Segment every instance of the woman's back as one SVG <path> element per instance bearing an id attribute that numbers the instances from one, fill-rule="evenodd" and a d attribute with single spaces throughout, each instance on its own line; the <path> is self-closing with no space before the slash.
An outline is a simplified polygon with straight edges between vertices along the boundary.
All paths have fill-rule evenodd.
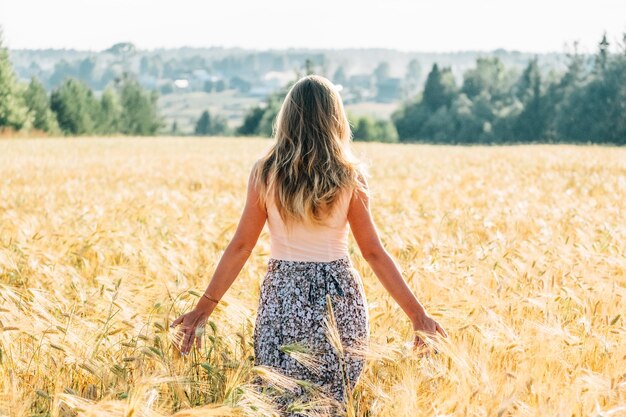
<path id="1" fill-rule="evenodd" d="M 271 241 L 270 258 L 282 260 L 316 262 L 329 262 L 344 257 L 348 255 L 347 241 L 349 228 L 347 218 L 349 204 L 352 190 L 345 189 L 340 195 L 332 212 L 326 220 L 324 225 L 306 224 L 302 222 L 295 223 L 287 227 L 280 216 L 274 200 L 267 200 L 267 218 Z"/>

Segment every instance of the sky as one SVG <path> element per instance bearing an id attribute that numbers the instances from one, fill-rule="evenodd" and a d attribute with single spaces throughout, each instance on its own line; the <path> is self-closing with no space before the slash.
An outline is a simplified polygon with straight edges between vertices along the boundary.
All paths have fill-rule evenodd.
<path id="1" fill-rule="evenodd" d="M 0 0 L 0 25 L 3 29 L 5 43 L 10 49 L 31 48 L 69 48 L 100 51 L 118 42 L 131 42 L 141 49 L 188 46 L 199 47 L 223 46 L 260 49 L 311 48 L 359 48 L 380 47 L 407 51 L 448 52 L 467 50 L 490 51 L 499 48 L 529 52 L 562 52 L 575 41 L 579 42 L 581 52 L 593 52 L 603 33 L 607 33 L 610 42 L 614 45 L 626 30 L 626 0 L 431 0 L 427 1 L 417 0 L 265 0 L 175 0 Z"/>

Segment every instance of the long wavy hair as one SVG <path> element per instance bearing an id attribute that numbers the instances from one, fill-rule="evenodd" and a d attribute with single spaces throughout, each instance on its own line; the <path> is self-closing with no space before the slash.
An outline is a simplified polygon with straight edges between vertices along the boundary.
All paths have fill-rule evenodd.
<path id="1" fill-rule="evenodd" d="M 342 100 L 335 86 L 326 78 L 316 75 L 309 75 L 300 79 L 290 88 L 278 113 L 274 127 L 274 143 L 263 157 L 258 160 L 253 171 L 255 184 L 260 196 L 260 204 L 265 205 L 273 197 L 280 216 L 286 224 L 299 221 L 320 224 L 329 216 L 344 192 L 357 189 L 367 193 L 365 178 L 368 174 L 365 165 L 355 158 L 351 150 L 352 133 Z"/>

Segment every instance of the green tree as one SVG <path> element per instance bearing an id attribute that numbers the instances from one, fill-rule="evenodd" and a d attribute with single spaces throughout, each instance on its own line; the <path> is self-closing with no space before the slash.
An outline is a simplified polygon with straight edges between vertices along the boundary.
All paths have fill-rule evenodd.
<path id="1" fill-rule="evenodd" d="M 439 69 L 438 65 L 435 63 L 432 68 L 431 72 L 429 74 L 424 88 L 423 97 L 423 103 L 429 110 L 433 112 L 437 111 L 440 107 L 444 106 L 449 107 L 456 94 L 456 84 L 450 68 Z"/>
<path id="2" fill-rule="evenodd" d="M 379 141 L 384 142 L 398 142 L 399 137 L 396 129 L 394 124 L 389 120 L 378 119 L 375 123 L 377 133 L 376 134 Z"/>
<path id="3" fill-rule="evenodd" d="M 0 27 L 0 128 L 7 127 L 18 131 L 29 124 L 29 113 L 22 94 L 20 86 L 17 81 L 14 71 L 9 59 L 8 51 L 3 42 L 2 31 Z"/>
<path id="4" fill-rule="evenodd" d="M 374 121 L 371 117 L 360 117 L 357 121 L 353 134 L 354 141 L 372 141 L 377 139 L 377 132 L 376 127 Z"/>
<path id="5" fill-rule="evenodd" d="M 475 109 L 474 104 L 463 92 L 456 97 L 451 106 L 450 111 L 454 119 L 455 132 L 454 139 L 459 142 L 468 143 L 474 142 L 478 138 L 484 135 L 485 122 L 477 115 L 477 109 Z"/>
<path id="6" fill-rule="evenodd" d="M 545 106 L 547 114 L 548 124 L 546 130 L 546 138 L 552 141 L 562 140 L 562 125 L 574 122 L 570 118 L 571 115 L 563 112 L 563 107 L 572 93 L 583 86 L 586 81 L 587 75 L 584 69 L 586 66 L 584 56 L 578 52 L 578 45 L 575 41 L 573 52 L 565 54 L 568 60 L 566 72 L 547 86 L 545 97 Z"/>
<path id="7" fill-rule="evenodd" d="M 453 113 L 445 106 L 440 106 L 437 111 L 430 115 L 426 122 L 421 129 L 421 133 L 422 137 L 436 142 L 446 143 L 456 139 L 455 121 Z"/>
<path id="8" fill-rule="evenodd" d="M 209 111 L 205 110 L 197 121 L 195 127 L 194 131 L 196 135 L 208 135 L 210 131 L 211 125 L 211 117 Z"/>
<path id="9" fill-rule="evenodd" d="M 516 72 L 507 69 L 497 56 L 493 57 L 477 57 L 475 68 L 466 71 L 463 76 L 463 84 L 461 88 L 461 93 L 471 100 L 472 117 L 468 119 L 465 115 L 453 114 L 457 121 L 456 140 L 468 140 L 481 143 L 491 143 L 512 139 L 516 119 L 519 114 L 519 109 L 522 99 L 515 96 L 515 82 L 518 77 Z M 521 90 L 527 95 L 529 86 L 525 86 Z M 475 136 L 471 139 L 466 136 L 471 132 L 475 132 Z M 508 120 L 503 120 L 504 116 Z M 463 125 L 467 122 L 468 126 Z"/>
<path id="10" fill-rule="evenodd" d="M 605 32 L 602 38 L 598 45 L 598 53 L 595 60 L 596 70 L 599 71 L 604 71 L 606 68 L 609 55 L 609 43 L 607 39 L 606 33 Z"/>
<path id="11" fill-rule="evenodd" d="M 242 124 L 237 130 L 237 134 L 245 136 L 257 135 L 259 130 L 259 126 L 262 119 L 265 113 L 265 109 L 259 106 L 254 106 L 248 110 L 244 117 Z"/>
<path id="12" fill-rule="evenodd" d="M 448 135 L 454 135 L 455 130 L 454 115 L 448 110 L 457 95 L 456 83 L 450 68 L 440 69 L 436 62 L 428 75 L 424 90 L 415 100 L 407 102 L 391 115 L 400 141 L 425 140 L 434 140 L 441 141 Z"/>
<path id="13" fill-rule="evenodd" d="M 519 114 L 514 127 L 514 138 L 527 141 L 535 141 L 544 138 L 548 122 L 547 118 L 548 114 L 545 108 L 545 100 L 542 91 L 542 87 L 541 74 L 538 66 L 537 57 L 529 63 L 524 71 L 518 84 L 520 86 L 518 94 L 523 104 L 523 111 Z"/>
<path id="14" fill-rule="evenodd" d="M 582 86 L 571 90 L 559 107 L 557 118 L 557 137 L 570 141 L 581 142 L 595 142 L 600 141 L 626 145 L 626 58 L 621 55 L 607 61 L 605 70 L 588 79 Z"/>
<path id="15" fill-rule="evenodd" d="M 92 92 L 83 82 L 73 78 L 67 78 L 58 88 L 51 93 L 50 102 L 51 109 L 56 113 L 59 126 L 66 134 L 77 135 L 91 134 L 95 132 L 96 124 L 99 111 L 99 103 L 94 97 Z"/>
<path id="16" fill-rule="evenodd" d="M 104 90 L 100 98 L 100 109 L 97 120 L 97 131 L 101 134 L 112 134 L 120 132 L 121 126 L 122 107 L 119 98 L 113 89 L 110 87 Z"/>
<path id="17" fill-rule="evenodd" d="M 501 100 L 503 96 L 508 95 L 511 87 L 510 81 L 505 67 L 498 57 L 479 57 L 476 61 L 476 67 L 465 72 L 463 76 L 463 84 L 460 92 L 467 94 L 468 98 L 473 99 L 483 92 L 487 92 L 495 100 Z"/>
<path id="18" fill-rule="evenodd" d="M 120 131 L 125 134 L 132 135 L 154 135 L 163 126 L 163 122 L 158 112 L 157 104 L 158 94 L 154 91 L 147 91 L 142 88 L 136 80 L 129 75 L 125 74 L 118 84 L 118 88 L 122 110 L 120 121 Z"/>
<path id="19" fill-rule="evenodd" d="M 194 131 L 196 135 L 206 136 L 207 135 L 223 135 L 228 133 L 228 126 L 227 122 L 225 118 L 219 116 L 213 117 L 208 110 L 205 110 L 197 121 Z"/>
<path id="20" fill-rule="evenodd" d="M 421 130 L 431 114 L 431 112 L 428 107 L 424 105 L 423 98 L 423 93 L 420 93 L 415 99 L 406 103 L 396 110 L 393 113 L 391 117 L 399 136 L 399 140 L 403 142 L 408 142 L 422 139 Z"/>
<path id="21" fill-rule="evenodd" d="M 53 134 L 61 132 L 57 121 L 56 116 L 50 107 L 50 103 L 48 95 L 44 87 L 38 79 L 33 76 L 28 86 L 24 92 L 24 99 L 32 120 L 32 127 L 41 131 Z"/>
<path id="22" fill-rule="evenodd" d="M 356 118 L 349 114 L 350 124 L 354 126 L 353 133 L 353 139 L 356 141 L 398 142 L 398 135 L 394 125 L 389 120 L 375 119 L 370 116 L 364 116 Z"/>

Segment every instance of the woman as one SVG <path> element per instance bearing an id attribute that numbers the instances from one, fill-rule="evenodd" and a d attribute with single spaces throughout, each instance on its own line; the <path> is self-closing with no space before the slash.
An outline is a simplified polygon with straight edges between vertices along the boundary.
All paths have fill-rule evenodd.
<path id="1" fill-rule="evenodd" d="M 271 246 L 267 272 L 262 281 L 254 337 L 255 364 L 268 366 L 290 377 L 310 382 L 331 398 L 343 403 L 362 372 L 364 359 L 358 354 L 367 344 L 369 330 L 367 304 L 360 275 L 352 266 L 347 248 L 348 224 L 363 256 L 386 289 L 412 321 L 413 329 L 433 335 L 447 336 L 445 330 L 429 316 L 410 290 L 392 259 L 381 244 L 370 213 L 368 186 L 364 170 L 350 152 L 351 131 L 341 98 L 331 82 L 323 77 L 312 75 L 300 79 L 289 91 L 277 117 L 274 144 L 265 156 L 256 162 L 249 176 L 246 205 L 234 236 L 217 265 L 213 278 L 193 311 L 178 317 L 171 326 L 182 325 L 181 354 L 188 354 L 194 342 L 201 343 L 195 329 L 203 326 L 222 296 L 232 284 L 251 253 L 267 219 L 270 233 Z M 311 361 L 298 360 L 298 355 L 290 354 L 290 346 L 292 351 L 311 353 Z M 415 347 L 425 346 L 424 341 L 416 334 Z M 278 403 L 285 405 L 290 401 L 283 398 Z M 301 387 L 297 395 L 306 395 Z"/>

